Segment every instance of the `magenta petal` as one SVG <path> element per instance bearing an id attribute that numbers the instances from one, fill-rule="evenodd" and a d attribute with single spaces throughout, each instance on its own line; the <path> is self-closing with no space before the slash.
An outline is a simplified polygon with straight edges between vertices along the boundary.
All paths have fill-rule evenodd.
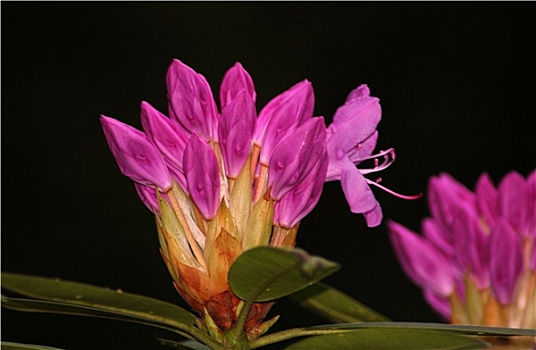
<path id="1" fill-rule="evenodd" d="M 166 79 L 169 102 L 169 110 L 170 116 L 181 124 L 184 129 L 190 133 L 196 133 L 206 140 L 210 140 L 216 136 L 216 132 L 218 113 L 210 87 L 205 78 L 175 58 L 168 70 Z"/>
<path id="2" fill-rule="evenodd" d="M 449 258 L 454 256 L 454 240 L 453 236 L 451 232 L 446 230 L 438 221 L 433 218 L 425 218 L 422 222 L 422 231 L 425 238 L 438 249 L 442 252 L 445 257 Z"/>
<path id="3" fill-rule="evenodd" d="M 322 154 L 316 163 L 314 167 L 300 184 L 285 194 L 276 204 L 278 207 L 278 216 L 277 220 L 281 226 L 289 228 L 293 227 L 315 207 L 319 200 L 322 192 L 325 176 L 327 169 L 327 152 L 324 147 Z"/>
<path id="4" fill-rule="evenodd" d="M 241 90 L 236 96 L 222 111 L 222 115 L 219 121 L 218 136 L 227 176 L 231 178 L 236 178 L 243 166 L 251 150 L 251 140 L 255 125 L 256 113 L 254 102 L 249 94 L 246 90 Z"/>
<path id="5" fill-rule="evenodd" d="M 375 227 L 380 225 L 382 221 L 383 217 L 383 213 L 380 205 L 376 200 L 376 206 L 371 210 L 367 212 L 363 213 L 363 215 L 366 221 L 368 227 Z"/>
<path id="6" fill-rule="evenodd" d="M 482 230 L 479 219 L 474 211 L 470 208 L 462 208 L 459 212 L 454 221 L 453 229 L 454 235 L 454 246 L 457 260 L 462 272 L 469 272 L 472 277 L 475 280 L 477 288 L 482 289 L 489 286 L 489 276 L 487 263 L 488 261 L 487 236 Z"/>
<path id="7" fill-rule="evenodd" d="M 428 196 L 429 208 L 435 218 L 439 220 L 444 227 L 450 230 L 452 226 L 455 216 L 461 207 L 460 203 L 464 203 L 464 205 L 475 205 L 475 195 L 464 186 L 448 174 L 443 173 L 436 177 L 432 177 L 429 182 Z"/>
<path id="8" fill-rule="evenodd" d="M 215 217 L 220 203 L 220 181 L 218 164 L 215 153 L 212 149 L 205 141 L 195 134 L 194 134 L 187 145 L 184 154 L 184 165 L 187 184 L 190 196 L 205 219 L 209 220 Z"/>
<path id="9" fill-rule="evenodd" d="M 255 143 L 261 146 L 260 162 L 265 165 L 269 164 L 269 160 L 272 153 L 275 148 L 280 141 L 312 117 L 314 105 L 314 96 L 311 82 L 305 81 L 294 86 L 268 103 L 260 112 L 253 138 Z"/>
<path id="10" fill-rule="evenodd" d="M 356 99 L 349 102 L 338 109 L 334 117 L 333 122 L 329 127 L 330 133 L 327 141 L 328 151 L 330 157 L 330 161 L 336 161 L 372 135 L 375 131 L 381 117 L 381 108 L 378 99 L 367 100 L 364 104 L 360 99 Z"/>
<path id="11" fill-rule="evenodd" d="M 151 212 L 159 214 L 159 209 L 158 202 L 155 189 L 150 187 L 145 186 L 138 183 L 134 183 L 136 191 L 137 191 L 138 195 L 143 203 Z"/>
<path id="12" fill-rule="evenodd" d="M 488 174 L 486 172 L 480 176 L 478 180 L 475 188 L 476 200 L 476 204 L 479 212 L 485 219 L 488 229 L 494 227 L 498 214 L 498 209 L 496 204 L 497 196 L 497 191 L 494 186 Z"/>
<path id="13" fill-rule="evenodd" d="M 157 187 L 161 192 L 165 192 L 172 187 L 172 180 L 168 170 L 158 150 L 143 133 L 128 125 L 111 118 L 105 116 L 101 116 L 101 122 L 106 139 L 113 155 L 122 173 L 136 182 L 149 187 Z"/>
<path id="14" fill-rule="evenodd" d="M 375 97 L 370 97 L 370 90 L 366 84 L 362 84 L 350 92 L 345 102 L 346 103 L 356 99 L 363 98 L 370 98 L 375 99 Z"/>
<path id="15" fill-rule="evenodd" d="M 435 248 L 424 239 L 396 222 L 390 221 L 388 225 L 391 242 L 405 272 L 412 280 L 420 286 L 429 290 L 434 293 L 444 297 L 448 296 L 453 292 L 455 285 L 452 270 L 443 255 Z"/>
<path id="16" fill-rule="evenodd" d="M 278 200 L 287 192 L 298 185 L 304 179 L 314 166 L 324 150 L 326 135 L 326 128 L 322 117 L 316 117 L 309 120 L 280 142 L 274 151 L 269 164 L 268 185 L 271 190 L 270 195 L 274 200 Z"/>
<path id="17" fill-rule="evenodd" d="M 532 246 L 532 251 L 529 260 L 529 269 L 533 271 L 536 271 L 536 241 L 533 241 Z"/>
<path id="18" fill-rule="evenodd" d="M 252 78 L 239 62 L 236 62 L 234 66 L 225 73 L 220 89 L 220 96 L 221 108 L 224 109 L 231 100 L 235 98 L 238 93 L 243 90 L 246 90 L 254 104 L 256 100 L 256 94 Z"/>
<path id="19" fill-rule="evenodd" d="M 349 205 L 352 213 L 364 213 L 369 212 L 375 208 L 377 204 L 376 200 L 368 184 L 366 179 L 356 167 L 350 159 L 347 157 L 340 162 L 341 170 L 341 184 L 344 194 Z"/>
<path id="20" fill-rule="evenodd" d="M 498 301 L 502 304 L 506 304 L 511 303 L 517 282 L 523 270 L 523 250 L 521 238 L 513 229 L 509 223 L 505 219 L 501 219 L 491 233 L 489 237 L 489 260 L 490 278 L 493 291 Z"/>
<path id="21" fill-rule="evenodd" d="M 157 110 L 148 103 L 144 101 L 141 106 L 141 120 L 143 128 L 147 136 L 158 149 L 161 153 L 166 164 L 173 177 L 176 179 L 184 190 L 186 187 L 183 165 L 184 151 L 189 138 L 178 124 Z"/>
<path id="22" fill-rule="evenodd" d="M 527 183 L 523 176 L 516 172 L 510 172 L 502 179 L 498 187 L 498 201 L 499 211 L 502 217 L 507 219 L 513 229 L 519 232 L 526 226 L 527 211 L 529 203 Z"/>
<path id="23" fill-rule="evenodd" d="M 531 238 L 536 241 L 536 170 L 527 176 L 528 198 L 527 215 L 526 226 L 524 230 L 526 238 Z M 533 244 L 536 245 L 536 243 Z"/>
<path id="24" fill-rule="evenodd" d="M 348 156 L 352 161 L 356 165 L 357 165 L 370 156 L 374 150 L 376 146 L 378 138 L 378 131 L 376 131 L 363 141 L 357 145 L 348 152 Z"/>
<path id="25" fill-rule="evenodd" d="M 451 305 L 449 300 L 435 293 L 428 289 L 424 289 L 423 294 L 425 299 L 428 303 L 445 321 L 449 321 L 451 316 Z"/>

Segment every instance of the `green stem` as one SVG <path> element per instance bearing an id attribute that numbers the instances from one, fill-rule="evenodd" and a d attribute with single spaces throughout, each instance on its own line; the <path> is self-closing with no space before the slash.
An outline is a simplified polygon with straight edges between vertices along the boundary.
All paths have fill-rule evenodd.
<path id="1" fill-rule="evenodd" d="M 295 269 L 299 264 L 298 263 L 288 268 L 283 270 L 272 278 L 261 285 L 253 294 L 245 303 L 238 317 L 234 327 L 227 333 L 227 337 L 235 344 L 247 343 L 246 335 L 244 331 L 244 327 L 251 308 L 255 302 L 258 296 L 276 280 L 283 275 Z"/>

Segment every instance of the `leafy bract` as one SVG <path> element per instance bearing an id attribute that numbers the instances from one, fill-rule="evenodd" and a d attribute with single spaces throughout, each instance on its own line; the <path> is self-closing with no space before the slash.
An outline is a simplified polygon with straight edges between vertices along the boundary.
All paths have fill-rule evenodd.
<path id="1" fill-rule="evenodd" d="M 261 246 L 249 250 L 240 255 L 231 267 L 228 277 L 228 281 L 231 289 L 238 297 L 244 300 L 253 300 L 257 302 L 269 301 L 283 297 L 302 289 L 332 274 L 340 268 L 338 264 L 316 256 L 312 256 L 300 249 L 277 248 L 265 246 Z"/>

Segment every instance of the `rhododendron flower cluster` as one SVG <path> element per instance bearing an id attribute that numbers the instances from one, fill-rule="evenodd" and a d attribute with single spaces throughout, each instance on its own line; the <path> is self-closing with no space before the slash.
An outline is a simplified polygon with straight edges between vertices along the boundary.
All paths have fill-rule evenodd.
<path id="1" fill-rule="evenodd" d="M 256 246 L 293 247 L 300 220 L 312 210 L 318 201 L 325 181 L 340 180 L 352 213 L 363 213 L 369 227 L 381 223 L 382 212 L 368 185 L 376 183 L 365 178 L 364 174 L 384 169 L 394 161 L 393 149 L 372 155 L 378 135 L 376 128 L 381 116 L 380 100 L 370 96 L 368 87 L 363 84 L 351 92 L 343 106 L 338 109 L 330 126 L 326 127 L 323 117 L 313 116 L 314 95 L 311 83 L 306 80 L 299 82 L 271 100 L 257 113 L 255 88 L 250 76 L 238 62 L 225 73 L 219 92 L 220 110 L 216 105 L 209 85 L 204 77 L 178 60 L 174 60 L 169 68 L 166 81 L 169 101 L 168 117 L 146 102 L 141 103 L 141 119 L 144 133 L 113 118 L 102 116 L 101 121 L 108 144 L 123 174 L 133 180 L 138 194 L 147 207 L 155 213 L 163 258 L 173 278 L 177 291 L 201 316 L 204 322 L 214 324 L 223 331 L 233 328 L 241 303 L 229 290 L 227 276 L 230 266 L 242 252 Z M 265 331 L 272 321 L 261 323 L 272 305 L 257 303 L 251 310 L 245 327 L 252 339 Z M 357 165 L 370 158 L 376 162 L 372 169 L 358 169 Z"/>
<path id="2" fill-rule="evenodd" d="M 429 205 L 432 216 L 422 221 L 423 237 L 395 222 L 389 222 L 390 233 L 393 245 L 403 268 L 410 278 L 423 289 L 426 300 L 441 315 L 453 323 L 525 328 L 536 328 L 536 170 L 526 178 L 516 172 L 510 172 L 502 179 L 496 188 L 487 174 L 480 175 L 474 193 L 445 173 L 431 179 L 429 185 Z"/>

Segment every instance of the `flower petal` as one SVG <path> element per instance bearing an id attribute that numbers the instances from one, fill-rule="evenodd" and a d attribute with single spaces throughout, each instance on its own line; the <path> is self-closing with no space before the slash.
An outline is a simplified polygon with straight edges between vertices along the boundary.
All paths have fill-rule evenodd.
<path id="1" fill-rule="evenodd" d="M 156 189 L 142 185 L 138 183 L 134 183 L 137 192 L 144 205 L 152 212 L 159 214 L 158 200 L 156 194 Z"/>
<path id="2" fill-rule="evenodd" d="M 405 272 L 412 280 L 420 286 L 434 293 L 444 297 L 448 296 L 454 291 L 455 284 L 451 268 L 442 254 L 426 240 L 396 222 L 390 221 L 388 225 L 391 242 Z"/>
<path id="3" fill-rule="evenodd" d="M 158 149 L 161 153 L 166 164 L 170 172 L 184 190 L 186 187 L 183 164 L 184 153 L 189 137 L 176 121 L 172 120 L 157 110 L 144 100 L 141 105 L 141 120 L 143 128 L 147 136 Z"/>
<path id="4" fill-rule="evenodd" d="M 149 187 L 156 187 L 162 192 L 168 191 L 172 186 L 172 180 L 167 168 L 158 150 L 148 139 L 145 134 L 128 125 L 111 118 L 105 116 L 101 116 L 101 122 L 106 139 L 113 155 L 122 173 L 136 182 Z"/>
<path id="5" fill-rule="evenodd" d="M 376 200 L 376 206 L 371 210 L 367 212 L 363 213 L 363 215 L 366 221 L 368 227 L 375 227 L 380 225 L 383 218 L 383 213 L 380 205 Z"/>
<path id="6" fill-rule="evenodd" d="M 255 143 L 261 146 L 260 163 L 268 165 L 273 151 L 280 141 L 312 117 L 314 105 L 314 95 L 311 83 L 307 81 L 304 81 L 295 85 L 269 102 L 260 112 L 253 138 Z"/>
<path id="7" fill-rule="evenodd" d="M 241 90 L 227 105 L 222 111 L 222 115 L 219 121 L 218 132 L 218 137 L 221 149 L 227 176 L 233 179 L 237 177 L 251 151 L 252 137 L 255 125 L 256 114 L 254 102 L 249 94 L 246 90 Z"/>
<path id="8" fill-rule="evenodd" d="M 432 308 L 446 321 L 450 320 L 451 312 L 451 307 L 450 302 L 446 298 L 439 295 L 433 292 L 429 289 L 424 289 L 423 294 L 425 299 Z"/>
<path id="9" fill-rule="evenodd" d="M 493 291 L 498 301 L 502 304 L 506 304 L 511 303 L 517 282 L 523 270 L 523 249 L 520 236 L 516 233 L 506 219 L 501 218 L 497 225 L 492 231 L 489 238 L 489 250 L 490 278 Z"/>
<path id="10" fill-rule="evenodd" d="M 475 195 L 473 193 L 447 173 L 443 173 L 436 177 L 432 177 L 429 182 L 428 195 L 428 201 L 430 210 L 435 218 L 439 220 L 444 227 L 450 230 L 452 226 L 455 217 L 460 208 L 460 203 L 465 203 L 468 205 L 474 205 L 475 201 Z"/>
<path id="11" fill-rule="evenodd" d="M 473 279 L 479 289 L 483 289 L 489 286 L 489 276 L 487 262 L 488 262 L 487 249 L 487 237 L 483 231 L 479 222 L 479 219 L 473 209 L 469 207 L 464 207 L 459 212 L 454 220 L 453 230 L 454 234 L 454 246 L 458 263 L 460 266 L 462 273 L 469 272 Z"/>
<path id="12" fill-rule="evenodd" d="M 454 256 L 454 238 L 452 233 L 444 228 L 438 221 L 433 218 L 425 218 L 422 222 L 422 231 L 425 238 L 437 248 L 442 252 L 445 257 L 450 258 Z"/>
<path id="13" fill-rule="evenodd" d="M 341 167 L 341 185 L 347 201 L 350 207 L 351 213 L 364 213 L 369 212 L 375 208 L 377 204 L 376 200 L 365 178 L 348 157 L 347 157 L 340 163 Z"/>
<path id="14" fill-rule="evenodd" d="M 170 66 L 167 73 L 167 86 L 169 102 L 169 112 L 170 116 L 181 124 L 188 133 L 196 133 L 204 139 L 208 141 L 217 136 L 216 132 L 218 113 L 210 87 L 205 78 L 175 58 Z"/>
<path id="15" fill-rule="evenodd" d="M 479 213 L 484 217 L 488 232 L 494 226 L 497 219 L 498 214 L 496 202 L 497 198 L 497 191 L 495 188 L 491 179 L 487 173 L 483 173 L 479 178 L 477 182 L 475 190 L 476 196 L 476 203 Z"/>
<path id="16" fill-rule="evenodd" d="M 321 155 L 324 149 L 326 134 L 326 128 L 322 117 L 317 117 L 311 119 L 298 128 L 279 143 L 274 151 L 269 164 L 268 186 L 271 190 L 270 195 L 274 200 L 278 200 L 287 192 L 298 185 L 304 179 L 314 166 Z"/>
<path id="17" fill-rule="evenodd" d="M 288 228 L 292 228 L 302 219 L 315 207 L 319 200 L 321 195 L 328 163 L 327 160 L 327 152 L 324 147 L 322 154 L 313 168 L 301 183 L 288 192 L 276 203 L 278 216 L 275 220 L 282 226 Z"/>
<path id="18" fill-rule="evenodd" d="M 209 220 L 215 217 L 220 203 L 220 181 L 218 163 L 214 152 L 207 143 L 194 133 L 187 145 L 184 154 L 184 163 L 186 179 L 190 196 L 200 211 L 204 219 Z"/>
<path id="19" fill-rule="evenodd" d="M 256 93 L 252 79 L 248 72 L 244 69 L 240 63 L 236 62 L 234 66 L 225 73 L 220 89 L 220 99 L 222 111 L 231 100 L 235 98 L 237 94 L 246 89 L 254 105 L 256 100 Z"/>
<path id="20" fill-rule="evenodd" d="M 330 162 L 336 161 L 342 157 L 342 155 L 351 151 L 361 143 L 371 136 L 376 130 L 377 125 L 381 118 L 381 109 L 378 98 L 364 99 L 355 99 L 348 102 L 339 108 L 336 113 L 333 120 L 328 129 L 330 130 L 327 142 L 328 151 L 330 158 Z"/>
<path id="21" fill-rule="evenodd" d="M 529 203 L 527 183 L 523 176 L 516 172 L 510 172 L 502 179 L 498 186 L 498 208 L 502 217 L 507 219 L 513 229 L 519 232 L 526 226 L 527 211 Z"/>

